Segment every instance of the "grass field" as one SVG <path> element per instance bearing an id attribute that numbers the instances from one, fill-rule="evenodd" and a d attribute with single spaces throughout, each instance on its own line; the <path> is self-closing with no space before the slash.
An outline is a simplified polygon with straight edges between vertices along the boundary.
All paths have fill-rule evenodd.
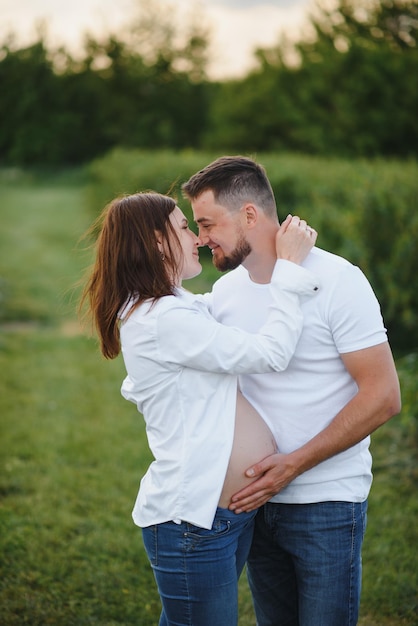
<path id="1" fill-rule="evenodd" d="M 95 340 L 82 335 L 75 315 L 77 288 L 73 288 L 90 258 L 77 242 L 91 219 L 85 207 L 85 175 L 79 171 L 39 178 L 9 170 L 0 174 L 1 216 L 0 239 L 0 551 L 0 623 L 5 626 L 44 625 L 74 626 L 153 625 L 158 623 L 159 603 L 152 576 L 141 542 L 140 531 L 133 525 L 130 515 L 140 479 L 150 460 L 142 422 L 133 405 L 122 400 L 119 390 L 124 371 L 120 359 L 106 363 L 99 355 Z M 417 602 L 418 577 L 416 556 L 418 533 L 416 519 L 418 514 L 415 433 L 411 431 L 410 413 L 417 410 L 416 397 L 417 360 L 412 354 L 398 362 L 401 380 L 409 395 L 402 416 L 391 421 L 374 435 L 375 478 L 369 505 L 369 522 L 364 551 L 364 587 L 360 625 L 366 626 L 418 625 Z M 241 579 L 240 626 L 255 625 L 245 578 Z M 195 289 L 207 289 L 214 272 L 206 283 L 203 279 L 189 286 Z"/>

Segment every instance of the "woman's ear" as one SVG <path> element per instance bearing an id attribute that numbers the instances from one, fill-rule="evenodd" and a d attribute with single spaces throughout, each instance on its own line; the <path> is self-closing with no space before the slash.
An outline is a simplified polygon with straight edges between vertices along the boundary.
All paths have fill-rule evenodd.
<path id="1" fill-rule="evenodd" d="M 163 253 L 164 252 L 163 248 L 163 244 L 162 242 L 163 240 L 161 231 L 155 230 L 154 232 L 158 249 L 160 253 Z"/>

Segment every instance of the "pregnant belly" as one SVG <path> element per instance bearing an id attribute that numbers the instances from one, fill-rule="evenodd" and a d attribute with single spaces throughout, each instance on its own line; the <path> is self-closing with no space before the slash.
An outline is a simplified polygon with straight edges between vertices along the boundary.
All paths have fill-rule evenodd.
<path id="1" fill-rule="evenodd" d="M 248 401 L 238 391 L 237 398 L 234 439 L 232 450 L 226 475 L 219 503 L 219 507 L 228 508 L 232 495 L 255 480 L 245 476 L 245 471 L 252 465 L 277 451 L 277 447 L 273 436 L 269 428 L 260 415 Z"/>

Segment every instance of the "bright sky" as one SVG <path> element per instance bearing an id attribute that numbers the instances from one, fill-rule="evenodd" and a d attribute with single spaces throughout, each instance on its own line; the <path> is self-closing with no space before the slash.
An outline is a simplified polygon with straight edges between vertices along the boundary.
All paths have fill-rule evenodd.
<path id="1" fill-rule="evenodd" d="M 161 6 L 167 5 L 167 11 L 194 6 L 199 9 L 211 31 L 211 56 L 212 60 L 209 70 L 211 78 L 220 78 L 240 75 L 246 72 L 251 65 L 253 49 L 258 46 L 267 47 L 278 42 L 280 33 L 284 32 L 291 37 L 296 37 L 305 24 L 307 11 L 313 0 L 157 0 Z M 53 46 L 64 45 L 72 54 L 76 51 L 86 32 L 96 35 L 112 32 L 127 24 L 138 6 L 146 0 L 0 0 L 0 43 L 4 42 L 6 34 L 12 31 L 18 36 L 18 43 L 23 46 L 35 40 L 36 25 L 43 19 L 47 24 L 47 43 Z"/>

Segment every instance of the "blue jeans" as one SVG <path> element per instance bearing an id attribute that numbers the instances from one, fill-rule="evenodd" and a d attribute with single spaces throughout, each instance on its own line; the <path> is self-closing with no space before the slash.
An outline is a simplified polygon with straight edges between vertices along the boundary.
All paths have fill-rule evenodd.
<path id="1" fill-rule="evenodd" d="M 218 507 L 211 531 L 185 522 L 178 524 L 168 522 L 148 527 L 142 529 L 144 545 L 154 573 L 162 603 L 162 610 L 159 626 L 236 626 L 238 619 L 238 580 L 248 555 L 253 533 L 255 512 L 236 514 L 226 509 Z"/>
<path id="2" fill-rule="evenodd" d="M 259 510 L 256 519 L 253 541 L 247 565 L 247 570 L 258 626 L 356 626 L 358 617 L 361 585 L 361 550 L 366 525 L 367 501 L 362 503 L 334 502 L 295 505 L 268 503 Z"/>

